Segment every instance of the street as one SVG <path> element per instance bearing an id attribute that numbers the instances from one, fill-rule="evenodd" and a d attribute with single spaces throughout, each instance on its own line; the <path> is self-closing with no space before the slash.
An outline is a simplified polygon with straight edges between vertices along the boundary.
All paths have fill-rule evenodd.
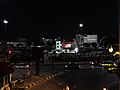
<path id="1" fill-rule="evenodd" d="M 81 65 L 81 68 L 78 70 L 64 70 L 63 68 L 64 64 L 63 63 L 63 67 L 61 63 L 59 66 L 59 64 L 57 65 L 53 65 L 55 66 L 54 68 L 62 67 L 61 69 L 63 70 L 57 69 L 58 73 L 60 71 L 65 71 L 62 74 L 45 81 L 45 82 L 39 84 L 33 87 L 29 88 L 29 90 L 64 90 L 66 85 L 68 85 L 70 89 L 71 90 L 102 90 L 103 87 L 107 84 L 109 88 L 109 90 L 119 90 L 118 87 L 118 79 L 115 74 L 109 73 L 104 68 L 100 68 L 97 66 L 85 65 Z M 43 72 L 45 68 L 42 68 L 42 67 L 46 67 L 47 68 L 46 70 L 50 69 L 51 64 L 47 65 L 49 64 L 43 64 L 42 66 L 41 64 L 41 69 L 40 71 Z"/>

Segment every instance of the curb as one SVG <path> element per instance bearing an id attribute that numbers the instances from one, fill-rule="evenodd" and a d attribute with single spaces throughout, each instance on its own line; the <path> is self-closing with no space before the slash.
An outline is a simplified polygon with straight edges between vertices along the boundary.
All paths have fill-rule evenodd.
<path id="1" fill-rule="evenodd" d="M 49 76 L 48 76 L 43 79 L 48 80 L 59 75 L 63 74 L 63 72 L 62 72 Z"/>
<path id="2" fill-rule="evenodd" d="M 23 87 L 16 87 L 12 89 L 15 90 L 17 89 L 15 88 L 22 89 L 20 88 L 24 89 L 28 89 L 40 83 L 41 83 L 41 79 L 36 82 L 32 82 L 31 84 L 26 85 Z M 63 72 L 59 72 L 61 73 L 57 73 L 49 76 L 45 76 L 44 78 L 44 75 L 42 79 L 45 80 L 45 81 L 57 76 L 63 74 Z M 39 76 L 40 79 L 42 76 Z"/>

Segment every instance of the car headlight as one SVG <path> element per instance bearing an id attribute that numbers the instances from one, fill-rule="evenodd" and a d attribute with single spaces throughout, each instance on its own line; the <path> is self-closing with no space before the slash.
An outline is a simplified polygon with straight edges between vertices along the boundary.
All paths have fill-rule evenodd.
<path id="1" fill-rule="evenodd" d="M 117 64 L 115 63 L 112 65 L 117 66 Z"/>
<path id="2" fill-rule="evenodd" d="M 66 68 L 69 66 L 65 65 Z"/>

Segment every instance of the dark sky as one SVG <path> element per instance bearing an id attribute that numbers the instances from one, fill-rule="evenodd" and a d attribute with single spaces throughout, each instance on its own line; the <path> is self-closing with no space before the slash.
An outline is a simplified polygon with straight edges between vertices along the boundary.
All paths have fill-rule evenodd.
<path id="1" fill-rule="evenodd" d="M 69 39 L 73 38 L 75 33 L 79 31 L 80 33 L 80 29 L 79 24 L 82 23 L 84 24 L 83 31 L 83 32 L 87 34 L 91 34 L 106 35 L 117 35 L 117 0 L 79 0 L 79 2 L 78 2 L 74 0 L 69 1 L 71 0 L 65 1 L 67 0 L 61 1 L 61 2 L 57 0 L 55 1 L 47 0 L 49 1 L 41 0 L 1 0 L 0 3 L 0 21 L 4 20 L 5 17 L 9 22 L 7 25 L 7 31 L 8 37 L 23 37 L 31 39 L 42 38 L 42 37 L 49 38 L 55 38 L 59 36 L 62 38 Z M 1 35 L 0 36 L 3 36 L 4 29 L 4 25 L 5 24 L 1 23 L 0 33 Z"/>

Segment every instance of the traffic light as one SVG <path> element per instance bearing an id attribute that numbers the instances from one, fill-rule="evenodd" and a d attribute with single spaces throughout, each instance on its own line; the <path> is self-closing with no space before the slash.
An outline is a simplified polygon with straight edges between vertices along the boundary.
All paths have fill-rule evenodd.
<path id="1" fill-rule="evenodd" d="M 7 53 L 7 60 L 11 60 L 12 54 L 13 56 L 13 51 L 12 50 L 8 50 Z"/>
<path id="2" fill-rule="evenodd" d="M 11 51 L 10 49 L 8 52 L 8 55 L 12 55 L 13 53 L 12 49 Z"/>

